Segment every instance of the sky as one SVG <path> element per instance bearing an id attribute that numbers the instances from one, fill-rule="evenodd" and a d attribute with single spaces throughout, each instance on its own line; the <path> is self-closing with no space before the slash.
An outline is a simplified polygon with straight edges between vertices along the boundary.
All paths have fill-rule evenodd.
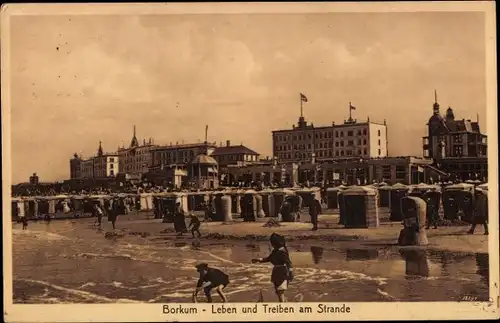
<path id="1" fill-rule="evenodd" d="M 356 107 L 353 116 L 359 120 L 388 121 L 389 154 L 422 156 L 422 141 L 432 109 L 436 88 L 442 114 L 451 105 L 456 117 L 475 120 L 478 113 L 482 131 L 486 132 L 485 20 L 482 12 L 422 12 L 414 13 L 243 14 L 143 15 L 15 16 L 11 18 L 11 111 L 12 179 L 14 183 L 27 181 L 32 172 L 37 172 L 42 182 L 69 178 L 69 160 L 75 152 L 89 157 L 96 153 L 100 140 L 105 151 L 112 152 L 122 145 L 129 146 L 134 124 L 140 141 L 153 137 L 155 144 L 194 143 L 204 140 L 205 125 L 209 126 L 208 141 L 243 144 L 265 156 L 272 155 L 272 130 L 291 128 L 300 113 L 300 91 L 309 98 L 303 109 L 306 120 L 318 126 L 341 122 L 348 117 L 349 101 Z"/>

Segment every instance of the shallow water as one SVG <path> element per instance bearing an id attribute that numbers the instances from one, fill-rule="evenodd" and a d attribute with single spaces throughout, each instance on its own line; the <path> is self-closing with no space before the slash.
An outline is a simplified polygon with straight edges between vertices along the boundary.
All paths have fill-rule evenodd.
<path id="1" fill-rule="evenodd" d="M 229 273 L 231 282 L 226 289 L 229 300 L 235 302 L 256 302 L 261 291 L 266 302 L 276 301 L 270 280 L 271 266 L 266 264 L 251 264 L 249 259 L 266 256 L 270 250 L 269 244 L 262 243 L 229 242 L 225 243 L 200 240 L 199 244 L 192 244 L 192 239 L 186 237 L 177 241 L 159 239 L 173 235 L 160 233 L 166 225 L 150 230 L 148 238 L 130 234 L 118 239 L 105 239 L 104 234 L 110 225 L 106 223 L 103 231 L 91 226 L 92 219 L 53 221 L 49 226 L 42 223 L 30 224 L 29 230 L 21 231 L 19 225 L 13 225 L 13 241 L 14 303 L 102 303 L 125 302 L 191 302 L 191 296 L 197 277 L 194 265 L 202 261 Z M 467 295 L 479 301 L 488 299 L 488 254 L 466 254 L 409 249 L 399 250 L 384 246 L 368 249 L 357 246 L 336 248 L 335 243 L 328 245 L 302 244 L 296 243 L 288 246 L 295 269 L 295 278 L 286 294 L 290 301 L 333 301 L 337 302 L 376 301 L 456 301 Z M 134 222 L 122 222 L 125 229 L 134 230 Z M 213 301 L 220 301 L 217 295 Z"/>

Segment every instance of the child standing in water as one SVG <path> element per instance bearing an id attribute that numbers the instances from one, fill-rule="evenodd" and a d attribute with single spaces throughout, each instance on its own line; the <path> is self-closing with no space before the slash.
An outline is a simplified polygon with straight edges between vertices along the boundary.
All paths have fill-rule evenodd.
<path id="1" fill-rule="evenodd" d="M 222 290 L 229 284 L 229 276 L 220 270 L 218 269 L 209 267 L 207 263 L 202 263 L 195 266 L 199 274 L 200 274 L 195 291 L 193 295 L 193 299 L 195 302 L 197 294 L 200 290 L 204 289 L 204 292 L 207 298 L 207 303 L 212 303 L 211 291 L 215 288 L 216 291 L 222 299 L 223 302 L 227 302 L 227 299 Z"/>
<path id="2" fill-rule="evenodd" d="M 269 262 L 274 265 L 271 276 L 271 280 L 274 285 L 276 293 L 279 299 L 279 302 L 287 302 L 284 293 L 287 290 L 289 282 L 293 281 L 293 269 L 288 250 L 286 246 L 285 238 L 279 234 L 273 233 L 270 238 L 270 241 L 273 249 L 270 255 L 266 258 L 252 259 L 252 263 L 262 263 Z"/>

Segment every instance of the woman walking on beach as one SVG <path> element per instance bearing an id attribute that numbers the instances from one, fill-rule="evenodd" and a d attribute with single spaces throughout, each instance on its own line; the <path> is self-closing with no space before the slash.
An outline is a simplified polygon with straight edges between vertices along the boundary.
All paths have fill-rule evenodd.
<path id="1" fill-rule="evenodd" d="M 287 302 L 284 294 L 288 287 L 289 282 L 293 281 L 293 268 L 286 244 L 285 237 L 275 233 L 270 236 L 270 241 L 273 249 L 270 255 L 266 258 L 252 259 L 252 263 L 264 263 L 269 262 L 274 265 L 271 276 L 271 280 L 274 285 L 275 291 L 280 302 Z"/>

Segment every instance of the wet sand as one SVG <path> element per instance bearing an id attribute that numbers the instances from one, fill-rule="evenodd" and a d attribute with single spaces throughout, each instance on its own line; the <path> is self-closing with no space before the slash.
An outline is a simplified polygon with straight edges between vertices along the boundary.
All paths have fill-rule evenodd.
<path id="1" fill-rule="evenodd" d="M 250 264 L 250 258 L 266 256 L 270 251 L 267 236 L 275 231 L 298 237 L 307 233 L 312 236 L 328 236 L 332 231 L 337 236 L 347 237 L 353 233 L 343 233 L 345 229 L 323 228 L 316 232 L 310 231 L 310 224 L 294 224 L 271 228 L 263 227 L 264 222 L 231 224 L 207 223 L 202 224 L 202 233 L 220 232 L 239 239 L 192 239 L 190 234 L 178 238 L 172 232 L 173 224 L 164 224 L 159 220 L 146 219 L 144 214 L 120 216 L 117 231 L 124 232 L 123 237 L 113 239 L 105 238 L 105 233 L 111 230 L 111 224 L 104 220 L 102 231 L 93 226 L 94 219 L 62 220 L 49 223 L 30 223 L 29 230 L 22 231 L 20 224 L 13 224 L 14 297 L 15 303 L 98 303 L 121 302 L 191 302 L 191 294 L 197 278 L 194 265 L 202 261 L 227 272 L 232 280 L 226 291 L 231 302 L 256 302 L 261 290 L 265 301 L 276 301 L 270 281 L 271 266 L 266 264 Z M 388 226 L 384 234 L 377 232 L 375 240 L 363 232 L 354 234 L 364 238 L 337 240 L 323 240 L 312 237 L 303 240 L 291 239 L 288 244 L 296 271 L 296 277 L 286 294 L 290 301 L 456 301 L 467 295 L 479 300 L 488 298 L 488 256 L 484 250 L 483 235 L 468 236 L 462 243 L 472 249 L 475 243 L 483 249 L 471 251 L 458 250 L 446 251 L 444 246 L 460 239 L 449 239 L 448 231 L 460 233 L 468 228 L 441 228 L 429 235 L 434 248 L 400 248 L 382 240 L 392 237 L 393 232 L 399 233 L 400 225 Z M 262 235 L 265 239 L 242 239 Z M 323 218 L 321 223 L 328 224 L 328 219 Z"/>

